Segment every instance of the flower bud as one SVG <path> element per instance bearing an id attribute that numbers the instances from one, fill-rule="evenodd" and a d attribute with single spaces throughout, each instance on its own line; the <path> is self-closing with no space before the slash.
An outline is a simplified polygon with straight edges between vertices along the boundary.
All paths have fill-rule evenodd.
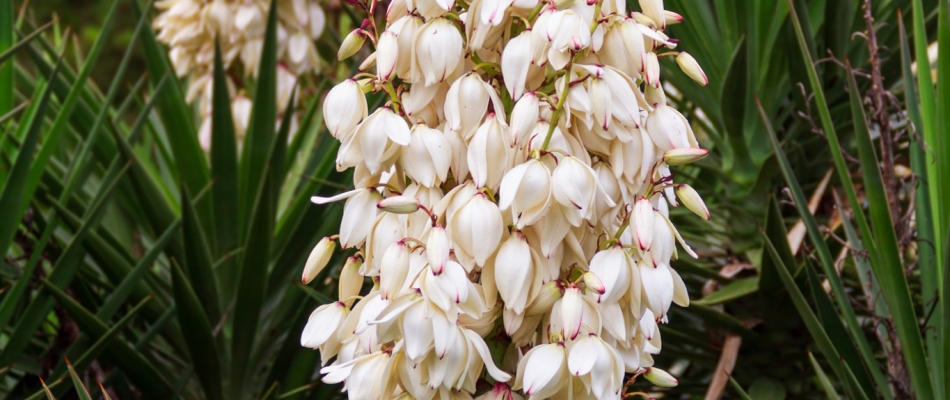
<path id="1" fill-rule="evenodd" d="M 532 129 L 538 121 L 539 113 L 539 100 L 537 96 L 533 91 L 525 94 L 516 102 L 512 111 L 509 126 L 510 144 L 512 147 L 520 143 L 524 143 L 526 136 Z"/>
<path id="2" fill-rule="evenodd" d="M 302 282 L 306 284 L 310 283 L 327 265 L 331 257 L 336 245 L 334 241 L 329 237 L 324 237 L 314 248 L 307 260 L 302 276 Z"/>
<path id="3" fill-rule="evenodd" d="M 551 281 L 541 286 L 538 294 L 526 310 L 525 316 L 532 316 L 548 312 L 553 306 L 562 296 L 562 292 L 556 281 Z"/>
<path id="4" fill-rule="evenodd" d="M 677 386 L 678 382 L 676 378 L 675 378 L 667 372 L 661 369 L 653 367 L 648 367 L 646 372 L 644 376 L 647 380 L 657 386 L 662 387 L 673 387 Z"/>
<path id="5" fill-rule="evenodd" d="M 583 296 L 579 288 L 575 287 L 570 287 L 565 289 L 563 297 L 559 300 L 561 321 L 560 320 L 566 338 L 573 340 L 578 336 L 583 322 L 583 313 L 584 307 Z"/>
<path id="6" fill-rule="evenodd" d="M 421 205 L 419 199 L 407 196 L 390 196 L 378 202 L 377 207 L 379 210 L 396 214 L 411 214 L 419 210 Z"/>
<path id="7" fill-rule="evenodd" d="M 366 38 L 366 32 L 361 29 L 355 29 L 346 36 L 343 41 L 337 55 L 338 60 L 342 61 L 350 57 L 360 50 L 364 43 Z"/>
<path id="8" fill-rule="evenodd" d="M 664 12 L 665 22 L 667 26 L 672 25 L 678 24 L 682 22 L 684 18 L 679 14 L 673 11 L 665 10 Z"/>
<path id="9" fill-rule="evenodd" d="M 686 207 L 697 215 L 706 220 L 710 220 L 710 214 L 701 196 L 691 187 L 685 184 L 675 185 L 676 195 Z"/>
<path id="10" fill-rule="evenodd" d="M 409 251 L 405 241 L 397 241 L 390 245 L 386 250 L 383 255 L 380 266 L 380 276 L 379 281 L 380 297 L 385 300 L 395 297 L 401 288 L 406 278 L 409 268 Z"/>
<path id="11" fill-rule="evenodd" d="M 656 88 L 660 87 L 660 69 L 657 54 L 653 52 L 647 52 L 644 60 L 645 66 L 645 70 L 644 77 L 647 84 Z"/>
<path id="12" fill-rule="evenodd" d="M 601 295 L 605 293 L 606 289 L 603 283 L 599 277 L 591 272 L 587 272 L 583 274 L 582 280 L 585 284 L 587 289 L 591 290 Z"/>
<path id="13" fill-rule="evenodd" d="M 389 31 L 385 31 L 379 36 L 376 53 L 376 58 L 377 78 L 382 81 L 389 81 L 396 67 L 398 59 L 399 51 L 398 42 L 395 33 Z"/>
<path id="14" fill-rule="evenodd" d="M 651 203 L 648 199 L 642 197 L 636 201 L 633 210 L 633 226 L 638 245 L 641 251 L 648 251 L 652 248 L 653 240 L 654 220 L 655 216 L 653 207 Z"/>
<path id="15" fill-rule="evenodd" d="M 355 257 L 349 257 L 340 271 L 338 294 L 338 299 L 343 302 L 353 297 L 358 295 L 362 287 L 364 281 L 364 277 L 358 273 L 362 265 L 362 259 Z"/>
<path id="16" fill-rule="evenodd" d="M 695 81 L 704 86 L 708 85 L 708 79 L 700 66 L 693 56 L 685 52 L 679 52 L 676 57 L 676 61 L 684 73 Z"/>
<path id="17" fill-rule="evenodd" d="M 650 28 L 657 28 L 657 24 L 653 20 L 642 13 L 634 11 L 635 12 L 631 12 L 631 18 L 639 24 L 643 25 Z"/>
<path id="18" fill-rule="evenodd" d="M 444 228 L 440 226 L 436 226 L 431 229 L 427 240 L 425 253 L 430 267 L 435 275 L 441 274 L 447 261 L 448 261 L 450 252 L 450 246 L 446 232 Z"/>
<path id="19" fill-rule="evenodd" d="M 699 160 L 706 157 L 709 152 L 707 149 L 686 147 L 684 148 L 678 148 L 670 150 L 664 153 L 662 160 L 665 163 L 669 166 L 679 166 L 688 164 Z"/>

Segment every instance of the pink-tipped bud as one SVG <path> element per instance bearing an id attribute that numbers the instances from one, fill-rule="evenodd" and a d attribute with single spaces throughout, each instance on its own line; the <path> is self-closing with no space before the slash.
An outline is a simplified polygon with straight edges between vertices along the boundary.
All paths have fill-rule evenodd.
<path id="1" fill-rule="evenodd" d="M 667 372 L 661 369 L 653 367 L 649 367 L 644 375 L 647 380 L 657 386 L 662 387 L 675 387 L 678 383 L 677 379 Z"/>
<path id="2" fill-rule="evenodd" d="M 366 38 L 366 32 L 362 29 L 355 29 L 348 34 L 344 39 L 338 51 L 337 58 L 341 61 L 346 59 L 352 56 L 362 48 Z"/>
<path id="3" fill-rule="evenodd" d="M 600 278 L 591 272 L 587 272 L 583 274 L 583 281 L 588 289 L 602 295 L 606 292 L 606 288 Z"/>
<path id="4" fill-rule="evenodd" d="M 664 11 L 665 22 L 667 26 L 673 25 L 681 23 L 684 19 L 681 15 L 675 12 L 667 10 Z"/>
<path id="5" fill-rule="evenodd" d="M 675 185 L 676 195 L 685 206 L 691 211 L 702 218 L 710 221 L 710 214 L 701 196 L 691 187 L 685 184 Z"/>
<path id="6" fill-rule="evenodd" d="M 662 161 L 670 166 L 679 166 L 688 164 L 699 160 L 706 157 L 709 152 L 707 149 L 686 147 L 684 148 L 676 148 L 668 151 L 663 154 Z"/>
<path id="7" fill-rule="evenodd" d="M 644 76 L 647 84 L 657 88 L 660 86 L 660 67 L 656 53 L 652 52 L 647 52 L 644 60 L 645 64 L 645 71 Z"/>
<path id="8" fill-rule="evenodd" d="M 545 313 L 551 310 L 556 301 L 562 297 L 562 291 L 555 280 L 543 285 L 535 298 L 526 310 L 525 316 L 531 316 Z"/>
<path id="9" fill-rule="evenodd" d="M 695 81 L 704 86 L 708 85 L 708 78 L 694 57 L 685 52 L 679 52 L 676 58 L 676 62 L 684 73 Z"/>

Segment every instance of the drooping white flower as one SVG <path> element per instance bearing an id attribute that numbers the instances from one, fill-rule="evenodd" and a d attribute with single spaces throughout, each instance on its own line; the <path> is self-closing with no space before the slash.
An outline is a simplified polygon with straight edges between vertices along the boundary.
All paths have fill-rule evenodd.
<path id="1" fill-rule="evenodd" d="M 414 58 L 413 67 L 418 69 L 424 82 L 427 86 L 444 80 L 452 74 L 461 61 L 464 48 L 461 35 L 457 28 L 446 18 L 433 18 L 420 27 L 413 45 L 412 52 Z"/>
<path id="2" fill-rule="evenodd" d="M 517 379 L 513 388 L 518 389 L 523 389 L 524 393 L 532 398 L 543 399 L 549 397 L 558 392 L 568 376 L 566 351 L 562 343 L 537 345 L 526 353 L 519 363 L 518 368 Z"/>

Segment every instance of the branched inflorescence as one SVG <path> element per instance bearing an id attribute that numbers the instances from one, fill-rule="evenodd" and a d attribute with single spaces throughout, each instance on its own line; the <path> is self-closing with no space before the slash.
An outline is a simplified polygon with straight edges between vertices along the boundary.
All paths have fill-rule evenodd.
<path id="1" fill-rule="evenodd" d="M 643 375 L 656 385 L 671 386 L 677 381 L 652 365 L 661 345 L 658 323 L 666 322 L 671 304 L 688 305 L 686 286 L 669 262 L 677 257 L 676 243 L 695 256 L 668 218 L 669 207 L 682 204 L 706 220 L 710 215 L 696 191 L 674 181 L 670 169 L 705 157 L 685 117 L 667 104 L 661 83 L 659 57 L 673 57 L 685 74 L 704 85 L 707 79 L 691 55 L 681 52 L 662 30 L 682 17 L 663 8 L 662 0 L 640 0 L 640 12 L 629 12 L 622 0 L 571 1 L 507 0 L 391 0 L 383 22 L 370 18 L 344 40 L 339 56 L 350 57 L 369 39 L 376 51 L 362 63 L 363 72 L 331 89 L 323 105 L 328 131 L 342 143 L 337 156 L 337 170 L 353 169 L 354 190 L 331 198 L 313 197 L 316 203 L 347 199 L 339 235 L 323 239 L 313 250 L 302 276 L 306 284 L 327 265 L 336 244 L 356 250 L 339 272 L 339 301 L 316 308 L 303 332 L 301 345 L 321 351 L 325 383 L 346 382 L 349 399 L 498 399 L 543 398 L 614 399 L 622 397 L 627 374 Z M 385 106 L 369 111 L 365 94 L 371 90 L 389 97 Z M 354 2 L 371 16 L 377 3 Z M 365 277 L 372 279 L 372 290 L 362 290 Z"/>
<path id="2" fill-rule="evenodd" d="M 152 23 L 159 32 L 157 39 L 169 46 L 169 57 L 177 76 L 191 78 L 187 94 L 189 103 L 197 100 L 202 119 L 199 135 L 201 145 L 206 150 L 210 148 L 211 131 L 212 83 L 215 38 L 217 38 L 222 48 L 224 66 L 229 70 L 228 84 L 232 99 L 232 108 L 238 141 L 242 139 L 247 128 L 252 104 L 239 88 L 244 86 L 240 78 L 256 78 L 264 40 L 270 0 L 160 0 L 155 5 L 161 12 Z M 287 113 L 288 101 L 299 77 L 304 74 L 314 72 L 320 65 L 314 42 L 321 34 L 325 25 L 325 15 L 317 0 L 279 0 L 278 5 L 278 24 L 277 28 L 278 50 L 277 101 L 279 114 Z"/>

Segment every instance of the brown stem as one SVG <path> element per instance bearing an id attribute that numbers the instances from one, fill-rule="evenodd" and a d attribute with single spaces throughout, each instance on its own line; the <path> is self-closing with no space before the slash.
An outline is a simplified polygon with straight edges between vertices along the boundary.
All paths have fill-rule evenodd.
<path id="1" fill-rule="evenodd" d="M 894 171 L 894 149 L 893 132 L 888 111 L 887 93 L 883 85 L 883 79 L 881 73 L 881 62 L 872 13 L 871 0 L 864 0 L 864 18 L 867 26 L 866 41 L 869 53 L 870 73 L 872 84 L 867 94 L 871 101 L 873 107 L 871 116 L 871 120 L 878 125 L 880 132 L 880 141 L 882 164 L 882 173 L 893 224 L 897 231 L 897 236 L 900 237 L 903 230 L 903 224 L 897 224 L 901 215 L 898 193 L 900 182 L 896 179 Z"/>

